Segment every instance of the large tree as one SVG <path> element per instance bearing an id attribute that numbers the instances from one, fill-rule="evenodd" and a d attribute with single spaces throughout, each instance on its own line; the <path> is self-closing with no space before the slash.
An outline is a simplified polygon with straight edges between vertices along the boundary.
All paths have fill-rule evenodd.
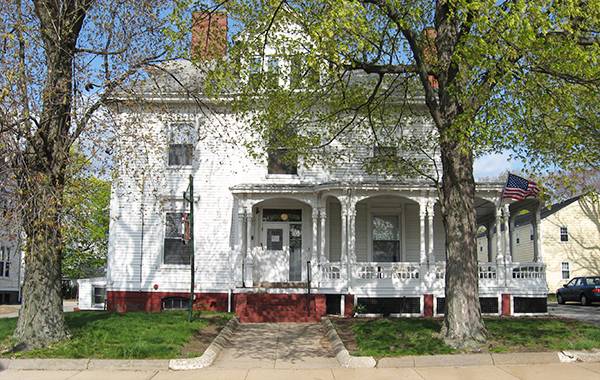
<path id="1" fill-rule="evenodd" d="M 250 130 L 261 133 L 267 142 L 288 148 L 290 160 L 300 154 L 307 164 L 326 157 L 339 159 L 340 146 L 372 145 L 396 146 L 401 153 L 366 167 L 395 176 L 420 175 L 432 181 L 438 191 L 441 214 L 446 233 L 446 310 L 442 333 L 446 341 L 454 347 L 473 348 L 485 340 L 486 334 L 478 300 L 478 273 L 476 243 L 474 160 L 478 154 L 507 150 L 527 163 L 528 168 L 583 168 L 600 164 L 600 143 L 598 133 L 600 90 L 600 46 L 597 38 L 600 27 L 600 4 L 596 1 L 482 1 L 329 0 L 232 0 L 224 2 L 236 32 L 227 58 L 207 83 L 214 96 L 234 90 L 234 107 L 246 115 Z M 415 135 L 398 133 L 419 115 L 411 113 L 420 101 L 433 124 L 433 133 Z"/>
<path id="2" fill-rule="evenodd" d="M 103 128 L 111 121 L 106 109 L 101 109 L 115 93 L 147 76 L 141 69 L 177 55 L 181 46 L 164 37 L 172 30 L 178 30 L 172 16 L 186 2 L 154 0 L 105 0 L 1 0 L 0 5 L 0 73 L 0 155 L 8 166 L 6 170 L 16 191 L 14 200 L 26 239 L 24 247 L 26 272 L 23 288 L 23 302 L 14 336 L 17 349 L 43 347 L 68 336 L 63 320 L 61 290 L 61 264 L 65 248 L 65 188 L 68 184 L 69 166 L 72 162 L 71 148 L 77 142 L 87 152 L 96 152 L 100 143 L 121 130 L 111 132 Z"/>

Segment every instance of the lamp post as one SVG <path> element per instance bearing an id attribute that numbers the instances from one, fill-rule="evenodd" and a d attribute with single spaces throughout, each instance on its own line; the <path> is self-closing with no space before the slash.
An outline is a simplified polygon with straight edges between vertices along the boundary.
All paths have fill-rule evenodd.
<path id="1" fill-rule="evenodd" d="M 190 298 L 188 308 L 188 319 L 191 323 L 193 315 L 193 309 L 195 281 L 195 263 L 194 240 L 194 204 L 193 200 L 194 196 L 193 189 L 193 175 L 190 175 L 188 188 L 183 192 L 184 208 L 185 206 L 185 202 L 189 202 L 190 210 L 186 228 L 184 228 L 184 242 L 190 245 Z"/>

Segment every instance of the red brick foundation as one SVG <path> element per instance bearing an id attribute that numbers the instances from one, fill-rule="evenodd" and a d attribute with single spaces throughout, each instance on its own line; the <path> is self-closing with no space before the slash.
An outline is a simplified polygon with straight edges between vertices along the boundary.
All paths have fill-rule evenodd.
<path id="1" fill-rule="evenodd" d="M 511 314 L 511 295 L 509 294 L 502 294 L 502 300 L 501 304 L 502 308 L 501 313 L 502 316 L 510 316 Z"/>
<path id="2" fill-rule="evenodd" d="M 189 298 L 189 293 L 179 292 L 162 292 L 118 291 L 107 291 L 107 310 L 121 313 L 133 311 L 160 312 L 162 300 L 167 297 L 176 297 Z M 228 303 L 228 293 L 196 293 L 193 305 L 193 310 L 216 311 L 226 312 Z"/>
<path id="3" fill-rule="evenodd" d="M 326 297 L 322 294 L 312 294 L 308 298 L 306 294 L 281 294 L 259 293 L 237 293 L 234 298 L 235 312 L 242 323 L 281 322 L 318 322 L 326 313 Z"/>
<path id="4" fill-rule="evenodd" d="M 352 317 L 354 314 L 354 295 L 348 294 L 343 297 L 345 297 L 344 304 L 344 316 L 347 317 Z"/>
<path id="5" fill-rule="evenodd" d="M 424 294 L 423 313 L 424 317 L 433 317 L 434 313 L 434 309 L 433 305 L 434 301 L 434 297 L 433 294 Z"/>

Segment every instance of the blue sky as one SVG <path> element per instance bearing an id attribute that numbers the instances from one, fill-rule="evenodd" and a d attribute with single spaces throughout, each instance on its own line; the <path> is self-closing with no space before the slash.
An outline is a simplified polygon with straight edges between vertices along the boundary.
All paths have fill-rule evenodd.
<path id="1" fill-rule="evenodd" d="M 523 168 L 523 164 L 518 161 L 511 160 L 509 152 L 504 152 L 500 154 L 491 154 L 482 156 L 476 159 L 474 166 L 474 174 L 476 179 L 480 179 L 486 177 L 496 177 L 506 171 L 519 171 Z"/>

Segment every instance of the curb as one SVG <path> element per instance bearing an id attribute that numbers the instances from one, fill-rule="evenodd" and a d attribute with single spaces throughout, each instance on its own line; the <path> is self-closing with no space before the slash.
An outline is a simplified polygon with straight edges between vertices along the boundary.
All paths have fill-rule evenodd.
<path id="1" fill-rule="evenodd" d="M 326 317 L 322 317 L 321 323 L 325 329 L 326 334 L 332 345 L 338 361 L 342 368 L 374 368 L 377 364 L 374 358 L 370 356 L 352 356 L 344 345 L 331 321 Z"/>
<path id="2" fill-rule="evenodd" d="M 168 360 L 126 360 L 112 359 L 0 359 L 0 371 L 9 369 L 14 370 L 55 370 L 59 371 L 72 370 L 96 370 L 100 369 L 115 370 L 130 370 L 134 371 L 147 370 L 168 370 Z"/>
<path id="3" fill-rule="evenodd" d="M 232 335 L 239 325 L 239 321 L 236 316 L 228 322 L 211 343 L 200 357 L 185 359 L 173 359 L 169 361 L 168 368 L 174 370 L 188 370 L 205 368 L 211 366 L 214 361 L 222 350 L 225 343 L 228 342 Z"/>

